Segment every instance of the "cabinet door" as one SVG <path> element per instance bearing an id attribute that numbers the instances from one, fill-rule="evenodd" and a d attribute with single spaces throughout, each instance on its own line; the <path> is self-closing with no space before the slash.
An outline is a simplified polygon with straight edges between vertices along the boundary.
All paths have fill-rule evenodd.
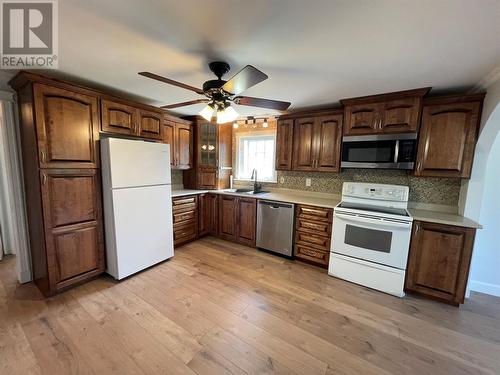
<path id="1" fill-rule="evenodd" d="M 415 174 L 419 176 L 454 177 L 470 178 L 479 123 L 479 113 L 481 106 L 480 102 L 466 102 L 464 103 L 424 106 L 423 111 Z"/>
<path id="2" fill-rule="evenodd" d="M 315 169 L 319 171 L 332 172 L 340 172 L 340 166 L 341 143 L 342 127 L 342 114 L 336 114 L 338 115 L 325 116 L 317 118 L 315 128 L 316 146 L 317 148 L 315 154 L 316 156 Z"/>
<path id="3" fill-rule="evenodd" d="M 199 215 L 199 236 L 206 235 L 206 234 L 217 235 L 218 224 L 217 220 L 218 216 L 217 207 L 217 195 L 208 193 L 199 195 L 198 203 Z"/>
<path id="4" fill-rule="evenodd" d="M 39 157 L 39 164 L 41 168 L 96 168 L 98 164 L 96 143 L 98 138 L 98 103 L 96 98 L 67 90 L 38 84 L 34 84 L 34 89 L 36 120 L 36 127 Z"/>
<path id="5" fill-rule="evenodd" d="M 232 241 L 235 241 L 237 236 L 236 219 L 236 213 L 237 209 L 236 204 L 236 197 L 232 196 L 224 195 L 219 195 L 219 199 L 218 203 L 219 207 L 219 236 L 224 239 Z"/>
<path id="6" fill-rule="evenodd" d="M 140 109 L 138 113 L 139 113 L 139 122 L 137 133 L 140 137 L 151 139 L 162 139 L 161 131 L 162 127 L 162 116 L 161 112 L 157 112 Z"/>
<path id="7" fill-rule="evenodd" d="M 209 189 L 207 190 L 216 189 L 217 187 L 217 169 L 211 168 L 199 168 L 197 172 L 197 188 L 200 189 Z"/>
<path id="8" fill-rule="evenodd" d="M 50 287 L 51 291 L 57 291 L 103 272 L 104 268 L 104 255 L 100 195 L 99 177 L 96 170 L 44 170 L 40 172 L 47 260 Z"/>
<path id="9" fill-rule="evenodd" d="M 475 233 L 475 229 L 416 221 L 413 225 L 413 231 L 410 249 L 408 266 L 405 285 L 407 291 L 411 291 L 442 300 L 455 304 L 463 303 L 468 275 Z"/>
<path id="10" fill-rule="evenodd" d="M 293 136 L 293 119 L 287 120 L 278 120 L 277 125 L 276 148 L 276 160 L 275 169 L 280 170 L 291 170 L 292 166 Z"/>
<path id="11" fill-rule="evenodd" d="M 295 120 L 294 131 L 294 135 L 293 148 L 294 146 L 292 169 L 302 171 L 311 171 L 315 169 L 315 153 L 316 147 L 315 140 L 316 142 L 315 131 L 315 118 L 311 117 L 312 118 L 301 118 Z"/>
<path id="12" fill-rule="evenodd" d="M 175 167 L 177 165 L 177 161 L 175 135 L 175 123 L 171 121 L 164 119 L 163 122 L 162 139 L 164 144 L 169 144 L 170 148 L 170 163 L 171 167 Z"/>
<path id="13" fill-rule="evenodd" d="M 138 110 L 134 107 L 108 100 L 101 100 L 101 127 L 103 132 L 127 135 L 134 135 L 138 133 Z"/>
<path id="14" fill-rule="evenodd" d="M 177 158 L 177 169 L 188 169 L 192 167 L 192 156 L 193 152 L 192 143 L 192 128 L 190 124 L 176 123 L 175 126 L 175 138 Z"/>
<path id="15" fill-rule="evenodd" d="M 256 199 L 252 198 L 243 198 L 239 197 L 237 200 L 237 236 L 236 240 L 241 243 L 250 246 L 255 246 L 256 234 Z"/>
<path id="16" fill-rule="evenodd" d="M 212 123 L 207 122 L 205 123 L 199 123 L 198 126 L 198 142 L 197 142 L 199 150 L 197 150 L 198 156 L 198 165 L 204 167 L 217 168 L 217 155 L 218 151 L 217 144 L 217 125 Z"/>
<path id="17" fill-rule="evenodd" d="M 351 135 L 374 134 L 379 133 L 379 125 L 381 121 L 382 104 L 378 103 L 370 103 L 368 104 L 363 104 L 347 105 L 345 108 L 345 116 L 344 135 Z"/>
<path id="18" fill-rule="evenodd" d="M 198 228 L 198 236 L 202 236 L 209 233 L 209 228 L 208 230 L 211 214 L 209 211 L 209 198 L 207 193 L 198 195 L 198 217 L 199 221 Z"/>
<path id="19" fill-rule="evenodd" d="M 416 132 L 419 126 L 421 102 L 422 101 L 420 97 L 415 97 L 413 98 L 408 98 L 388 101 L 383 104 L 383 113 L 381 117 L 380 130 L 384 133 Z"/>

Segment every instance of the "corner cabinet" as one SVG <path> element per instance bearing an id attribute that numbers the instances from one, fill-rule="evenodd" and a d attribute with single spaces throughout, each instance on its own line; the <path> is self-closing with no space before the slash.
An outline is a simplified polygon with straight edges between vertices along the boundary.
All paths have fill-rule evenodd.
<path id="1" fill-rule="evenodd" d="M 305 171 L 336 172 L 340 172 L 341 143 L 343 115 L 341 111 L 336 110 L 325 112 L 317 112 L 302 114 L 296 114 L 291 117 L 287 116 L 278 120 L 276 148 L 276 169 L 282 170 Z"/>
<path id="2" fill-rule="evenodd" d="M 436 98 L 424 101 L 415 174 L 417 176 L 449 177 L 470 178 L 471 174 L 474 152 L 479 130 L 482 105 L 484 94 Z"/>
<path id="3" fill-rule="evenodd" d="M 418 221 L 414 221 L 405 286 L 405 291 L 413 292 L 456 305 L 463 303 L 464 299 L 476 229 L 468 228 Z"/>
<path id="4" fill-rule="evenodd" d="M 18 94 L 22 155 L 30 247 L 34 282 L 45 296 L 49 296 L 97 276 L 104 271 L 104 252 L 98 139 L 100 123 L 99 118 L 98 97 L 91 91 L 23 72 L 17 75 L 10 83 Z"/>
<path id="5" fill-rule="evenodd" d="M 344 114 L 344 135 L 362 135 L 415 132 L 419 131 L 420 115 L 422 104 L 422 98 L 429 92 L 430 88 L 423 88 L 419 89 L 411 90 L 340 100 L 345 107 Z"/>
<path id="6" fill-rule="evenodd" d="M 229 177 L 231 173 L 232 167 L 231 155 L 232 151 L 232 124 L 218 124 L 207 121 L 200 117 L 194 117 L 192 126 L 193 134 L 193 168 L 184 172 L 184 176 L 183 180 L 185 188 L 210 190 L 228 188 L 229 186 Z"/>
<path id="7" fill-rule="evenodd" d="M 193 164 L 193 134 L 191 122 L 175 118 L 164 114 L 163 119 L 162 142 L 170 145 L 170 162 L 171 168 L 183 170 L 192 168 Z"/>

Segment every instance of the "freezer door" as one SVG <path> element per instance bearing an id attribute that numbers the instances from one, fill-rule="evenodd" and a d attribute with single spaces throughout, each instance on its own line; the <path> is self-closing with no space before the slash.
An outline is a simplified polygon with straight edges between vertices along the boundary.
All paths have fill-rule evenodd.
<path id="1" fill-rule="evenodd" d="M 173 244 L 171 189 L 170 185 L 155 186 L 112 190 L 112 212 L 106 211 L 105 215 L 112 214 L 112 218 L 106 217 L 107 264 L 107 272 L 117 279 L 121 279 L 171 257 L 174 253 Z M 113 234 L 109 233 L 109 226 L 112 226 Z"/>
<path id="2" fill-rule="evenodd" d="M 109 175 L 111 186 L 105 186 L 114 189 L 118 188 L 157 185 L 171 183 L 170 164 L 170 152 L 169 145 L 165 144 L 135 140 L 114 138 L 101 139 L 103 173 Z"/>

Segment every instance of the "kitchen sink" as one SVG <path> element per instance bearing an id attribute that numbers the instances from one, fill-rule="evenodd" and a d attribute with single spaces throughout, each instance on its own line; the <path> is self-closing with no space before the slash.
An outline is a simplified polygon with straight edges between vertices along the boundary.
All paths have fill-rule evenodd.
<path id="1" fill-rule="evenodd" d="M 242 188 L 238 189 L 227 189 L 223 190 L 226 192 L 233 193 L 240 193 L 244 194 L 255 195 L 259 194 L 268 193 L 268 191 L 255 191 L 251 189 L 247 189 Z"/>

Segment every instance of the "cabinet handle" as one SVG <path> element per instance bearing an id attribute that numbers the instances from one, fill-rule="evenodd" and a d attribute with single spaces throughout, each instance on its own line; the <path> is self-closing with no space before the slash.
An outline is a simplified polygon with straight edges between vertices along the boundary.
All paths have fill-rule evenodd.
<path id="1" fill-rule="evenodd" d="M 41 162 L 44 163 L 45 163 L 46 160 L 45 153 L 42 149 L 41 154 Z"/>
<path id="2" fill-rule="evenodd" d="M 42 173 L 42 185 L 46 185 L 47 181 L 47 177 L 46 173 Z"/>

